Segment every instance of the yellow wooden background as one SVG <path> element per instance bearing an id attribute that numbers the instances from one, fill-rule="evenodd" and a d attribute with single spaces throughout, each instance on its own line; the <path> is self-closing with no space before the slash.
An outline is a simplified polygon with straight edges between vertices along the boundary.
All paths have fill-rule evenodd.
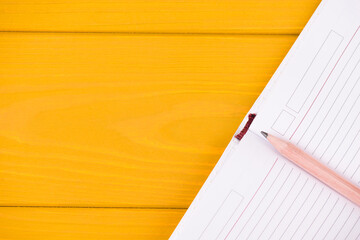
<path id="1" fill-rule="evenodd" d="M 104 0 L 0 0 L 0 239 L 167 239 L 184 213 L 231 138 L 235 130 L 291 46 L 320 1 L 318 0 Z"/>

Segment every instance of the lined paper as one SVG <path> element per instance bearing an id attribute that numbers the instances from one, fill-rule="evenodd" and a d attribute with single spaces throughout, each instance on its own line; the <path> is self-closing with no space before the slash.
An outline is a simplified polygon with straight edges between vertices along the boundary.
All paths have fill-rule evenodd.
<path id="1" fill-rule="evenodd" d="M 338 1 L 334 0 L 325 0 L 321 4 L 257 101 L 250 112 L 256 112 L 257 116 L 246 136 L 239 142 L 233 139 L 173 234 L 171 239 L 199 239 L 206 234 L 206 239 L 360 239 L 360 208 L 345 198 L 276 153 L 259 135 L 261 130 L 265 130 L 295 144 L 354 183 L 360 185 L 360 14 L 360 2 L 353 0 Z M 221 208 L 222 204 L 233 191 L 241 197 L 241 202 L 226 209 Z M 216 227 L 212 226 L 214 216 L 224 216 L 216 219 Z"/>

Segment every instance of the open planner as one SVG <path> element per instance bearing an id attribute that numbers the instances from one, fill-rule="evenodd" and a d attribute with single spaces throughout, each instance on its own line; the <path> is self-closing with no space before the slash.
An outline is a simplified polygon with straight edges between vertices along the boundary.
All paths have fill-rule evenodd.
<path id="1" fill-rule="evenodd" d="M 360 0 L 323 0 L 266 87 L 249 112 L 257 114 L 248 131 L 240 141 L 234 137 L 170 238 L 174 240 L 186 240 L 285 239 L 360 239 L 360 207 L 356 205 L 279 155 L 259 132 L 263 130 L 291 142 L 351 181 L 360 186 Z M 247 122 L 246 118 L 237 130 L 238 134 Z"/>

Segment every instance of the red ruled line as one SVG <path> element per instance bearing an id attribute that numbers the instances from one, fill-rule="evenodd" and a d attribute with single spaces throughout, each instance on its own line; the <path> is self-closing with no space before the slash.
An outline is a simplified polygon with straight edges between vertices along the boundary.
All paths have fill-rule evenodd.
<path id="1" fill-rule="evenodd" d="M 336 63 L 332 69 L 330 73 L 326 79 L 324 83 L 320 89 L 318 93 L 311 104 L 309 108 L 305 114 L 297 127 L 289 139 L 291 140 L 292 138 L 295 134 L 305 118 L 309 112 L 315 102 L 320 94 L 323 88 L 332 74 L 337 65 L 345 52 L 352 41 L 356 34 L 360 28 L 360 25 L 356 30 L 352 37 L 351 38 L 349 42 L 343 51 Z"/>
<path id="2" fill-rule="evenodd" d="M 240 215 L 224 239 L 225 240 L 226 240 L 230 233 L 231 233 L 235 226 L 238 222 L 243 214 L 246 210 L 254 198 L 265 181 L 269 175 L 275 165 L 278 160 L 278 158 L 276 158 L 276 159 L 269 171 L 265 177 L 256 191 L 248 203 L 245 208 Z"/>

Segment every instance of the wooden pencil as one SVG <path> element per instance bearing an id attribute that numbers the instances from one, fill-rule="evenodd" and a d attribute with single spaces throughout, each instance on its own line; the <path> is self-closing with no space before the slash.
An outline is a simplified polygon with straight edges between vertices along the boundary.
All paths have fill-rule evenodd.
<path id="1" fill-rule="evenodd" d="M 334 171 L 300 149 L 291 143 L 269 134 L 265 132 L 261 132 L 264 137 L 265 137 L 280 154 L 304 170 L 328 186 L 359 206 L 360 206 L 360 188 L 355 185 Z"/>

